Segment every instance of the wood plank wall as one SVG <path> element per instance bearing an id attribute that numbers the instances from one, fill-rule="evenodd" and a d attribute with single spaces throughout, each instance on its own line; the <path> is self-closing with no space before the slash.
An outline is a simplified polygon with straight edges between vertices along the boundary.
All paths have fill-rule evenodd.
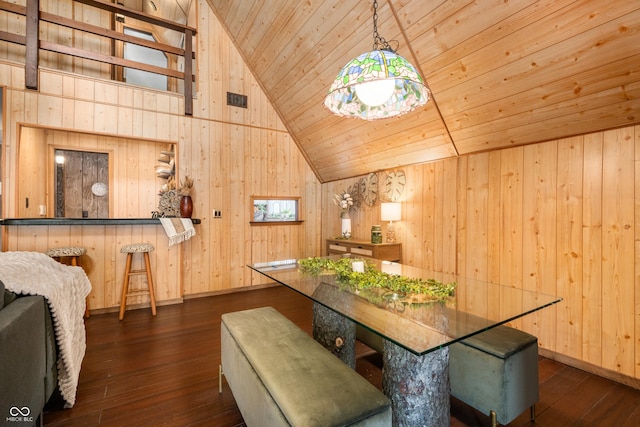
<path id="1" fill-rule="evenodd" d="M 18 218 L 39 218 L 38 205 L 46 205 L 50 217 L 54 217 L 54 198 L 46 196 L 53 191 L 53 162 L 51 158 L 54 148 L 105 153 L 110 156 L 110 176 L 106 181 L 109 185 L 109 201 L 111 217 L 120 218 L 148 218 L 158 205 L 158 193 L 166 180 L 159 178 L 155 175 L 155 166 L 163 150 L 170 150 L 172 141 L 136 139 L 44 128 L 21 126 L 19 131 L 20 135 L 20 147 L 18 155 L 19 184 L 17 194 Z M 29 208 L 25 202 L 26 198 L 30 199 Z M 113 179 L 116 172 L 118 179 Z"/>
<path id="2" fill-rule="evenodd" d="M 401 200 L 403 207 L 402 220 L 396 224 L 397 240 L 403 243 L 403 261 L 418 267 L 501 283 L 525 289 L 561 296 L 564 301 L 557 306 L 526 317 L 512 324 L 538 336 L 542 348 L 586 368 L 600 368 L 630 378 L 640 379 L 640 245 L 640 191 L 640 125 L 531 145 L 402 168 L 407 176 L 407 183 Z M 323 239 L 339 235 L 338 209 L 330 201 L 332 196 L 357 181 L 353 179 L 323 185 Z M 371 224 L 380 224 L 380 203 L 366 207 L 351 215 L 355 239 L 369 239 Z"/>
<path id="3" fill-rule="evenodd" d="M 158 298 L 163 303 L 180 301 L 182 297 L 222 292 L 263 283 L 260 278 L 251 276 L 247 264 L 286 257 L 295 258 L 319 254 L 321 250 L 320 213 L 321 209 L 320 184 L 294 143 L 271 105 L 205 2 L 199 2 L 200 25 L 198 36 L 199 79 L 193 117 L 184 116 L 183 97 L 171 93 L 137 88 L 111 81 L 69 74 L 44 68 L 40 69 L 40 91 L 24 90 L 24 67 L 19 63 L 0 61 L 0 85 L 5 87 L 3 159 L 3 217 L 17 217 L 17 185 L 22 176 L 17 167 L 20 139 L 31 133 L 47 132 L 72 141 L 75 135 L 92 135 L 91 139 L 133 147 L 126 157 L 137 163 L 142 156 L 156 158 L 155 153 L 142 154 L 134 141 L 172 143 L 177 145 L 179 178 L 194 177 L 194 216 L 202 220 L 195 237 L 178 247 L 168 247 L 166 235 L 160 226 L 46 227 L 4 227 L 3 250 L 43 250 L 54 245 L 81 244 L 90 250 L 84 262 L 94 288 L 90 300 L 91 309 L 111 309 L 118 306 L 125 257 L 118 251 L 122 244 L 145 240 L 157 246 L 151 258 Z M 303 224 L 250 227 L 252 195 L 300 197 Z M 138 168 L 141 178 L 152 180 L 139 204 L 137 195 L 126 193 L 138 184 L 114 171 L 114 180 L 121 180 L 116 202 L 121 204 L 117 217 L 149 216 L 147 192 L 153 198 L 157 190 L 153 168 L 146 171 Z M 226 91 L 248 95 L 248 109 L 226 106 Z M 222 211 L 221 219 L 213 219 L 213 209 Z M 5 53 L 13 49 L 1 46 Z"/>
<path id="4" fill-rule="evenodd" d="M 0 85 L 5 86 L 3 180 L 4 217 L 16 215 L 17 153 L 21 127 L 36 127 L 117 137 L 176 142 L 179 154 L 179 174 L 195 177 L 194 216 L 204 219 L 195 238 L 177 248 L 166 246 L 166 237 L 159 226 L 132 227 L 30 228 L 19 235 L 9 226 L 2 250 L 43 250 L 52 244 L 85 244 L 91 252 L 86 263 L 94 288 L 91 298 L 92 308 L 114 307 L 118 302 L 123 259 L 118 246 L 131 241 L 151 241 L 159 247 L 152 261 L 161 301 L 170 302 L 186 296 L 222 292 L 263 283 L 247 271 L 246 263 L 321 254 L 324 239 L 339 234 L 338 210 L 331 202 L 334 193 L 357 181 L 353 179 L 320 185 L 258 85 L 204 1 L 199 1 L 198 50 L 198 91 L 193 118 L 184 117 L 181 96 L 40 69 L 40 92 L 24 90 L 24 69 L 18 62 L 21 52 L 0 45 Z M 565 299 L 560 305 L 514 323 L 539 337 L 542 348 L 580 364 L 640 379 L 640 296 L 638 279 L 640 262 L 640 201 L 635 194 L 640 185 L 640 127 L 631 127 L 528 146 L 405 167 L 407 185 L 403 194 L 403 218 L 396 226 L 398 240 L 403 243 L 403 259 L 410 265 L 557 294 Z M 251 195 L 301 196 L 304 225 L 249 227 Z M 371 224 L 380 224 L 379 203 L 352 215 L 354 238 L 369 239 Z M 226 91 L 249 95 L 249 109 L 226 107 Z M 212 209 L 222 210 L 222 219 L 211 218 Z"/>

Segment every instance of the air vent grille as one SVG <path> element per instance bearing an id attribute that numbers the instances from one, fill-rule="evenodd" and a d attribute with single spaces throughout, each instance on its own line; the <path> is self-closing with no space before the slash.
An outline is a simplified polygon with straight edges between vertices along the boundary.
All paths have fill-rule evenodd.
<path id="1" fill-rule="evenodd" d="M 229 92 L 227 92 L 227 105 L 243 108 L 247 108 L 248 102 L 248 97 L 245 95 L 237 94 Z"/>

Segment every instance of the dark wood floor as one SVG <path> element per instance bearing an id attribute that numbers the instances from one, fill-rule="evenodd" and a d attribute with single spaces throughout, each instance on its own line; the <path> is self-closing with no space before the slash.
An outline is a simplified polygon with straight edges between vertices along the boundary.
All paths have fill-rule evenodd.
<path id="1" fill-rule="evenodd" d="M 117 313 L 94 315 L 86 320 L 87 336 L 87 352 L 82 366 L 76 404 L 72 409 L 49 408 L 43 417 L 46 426 L 209 426 L 222 427 L 245 426 L 226 382 L 222 394 L 218 394 L 218 367 L 220 363 L 220 317 L 222 313 L 269 305 L 274 307 L 306 331 L 311 333 L 311 304 L 307 299 L 283 286 L 259 290 L 190 300 L 178 305 L 159 307 L 156 318 L 152 317 L 149 310 L 136 310 L 127 312 L 123 321 L 119 322 Z M 640 422 L 640 391 L 540 357 L 540 401 L 536 408 L 536 426 L 638 426 Z M 359 344 L 357 370 L 373 384 L 381 388 L 380 357 L 365 346 Z M 452 398 L 451 407 L 451 426 L 488 426 L 490 419 Z M 514 426 L 529 426 L 528 411 L 509 425 Z"/>

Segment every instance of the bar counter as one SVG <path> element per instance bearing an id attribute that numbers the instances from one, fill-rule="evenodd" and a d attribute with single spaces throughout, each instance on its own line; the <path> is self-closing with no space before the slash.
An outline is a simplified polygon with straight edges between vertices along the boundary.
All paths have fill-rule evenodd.
<path id="1" fill-rule="evenodd" d="M 9 226 L 22 226 L 45 225 L 58 226 L 81 225 L 133 225 L 160 224 L 159 218 L 73 218 L 12 218 L 8 219 L 0 219 L 0 225 Z M 200 224 L 200 219 L 191 218 L 194 224 Z"/>
<path id="2" fill-rule="evenodd" d="M 81 266 L 85 271 L 92 285 L 92 290 L 89 299 L 89 308 L 92 313 L 119 311 L 121 292 L 127 257 L 121 253 L 121 248 L 127 244 L 148 243 L 154 245 L 155 249 L 150 256 L 157 305 L 177 303 L 181 302 L 185 285 L 183 276 L 189 277 L 189 267 L 184 265 L 185 256 L 189 256 L 193 242 L 189 240 L 177 245 L 169 245 L 169 240 L 159 218 L 40 218 L 14 218 L 0 219 L 0 228 L 2 232 L 2 251 L 27 251 L 45 253 L 49 248 L 68 246 L 82 246 L 88 251 L 79 260 Z M 148 308 L 148 297 L 145 295 L 129 298 L 128 303 L 141 308 Z M 142 276 L 132 278 L 132 286 L 141 288 L 145 286 Z M 142 269 L 142 257 L 134 257 L 134 269 Z M 201 224 L 202 219 L 192 219 L 194 224 Z"/>

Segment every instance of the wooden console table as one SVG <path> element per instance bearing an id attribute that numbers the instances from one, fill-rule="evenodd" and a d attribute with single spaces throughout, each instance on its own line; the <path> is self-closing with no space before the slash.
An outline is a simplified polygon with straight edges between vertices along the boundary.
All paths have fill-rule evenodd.
<path id="1" fill-rule="evenodd" d="M 362 241 L 342 239 L 326 239 L 326 249 L 327 255 L 348 254 L 401 263 L 402 261 L 402 243 L 389 243 L 373 244 L 367 241 Z"/>

